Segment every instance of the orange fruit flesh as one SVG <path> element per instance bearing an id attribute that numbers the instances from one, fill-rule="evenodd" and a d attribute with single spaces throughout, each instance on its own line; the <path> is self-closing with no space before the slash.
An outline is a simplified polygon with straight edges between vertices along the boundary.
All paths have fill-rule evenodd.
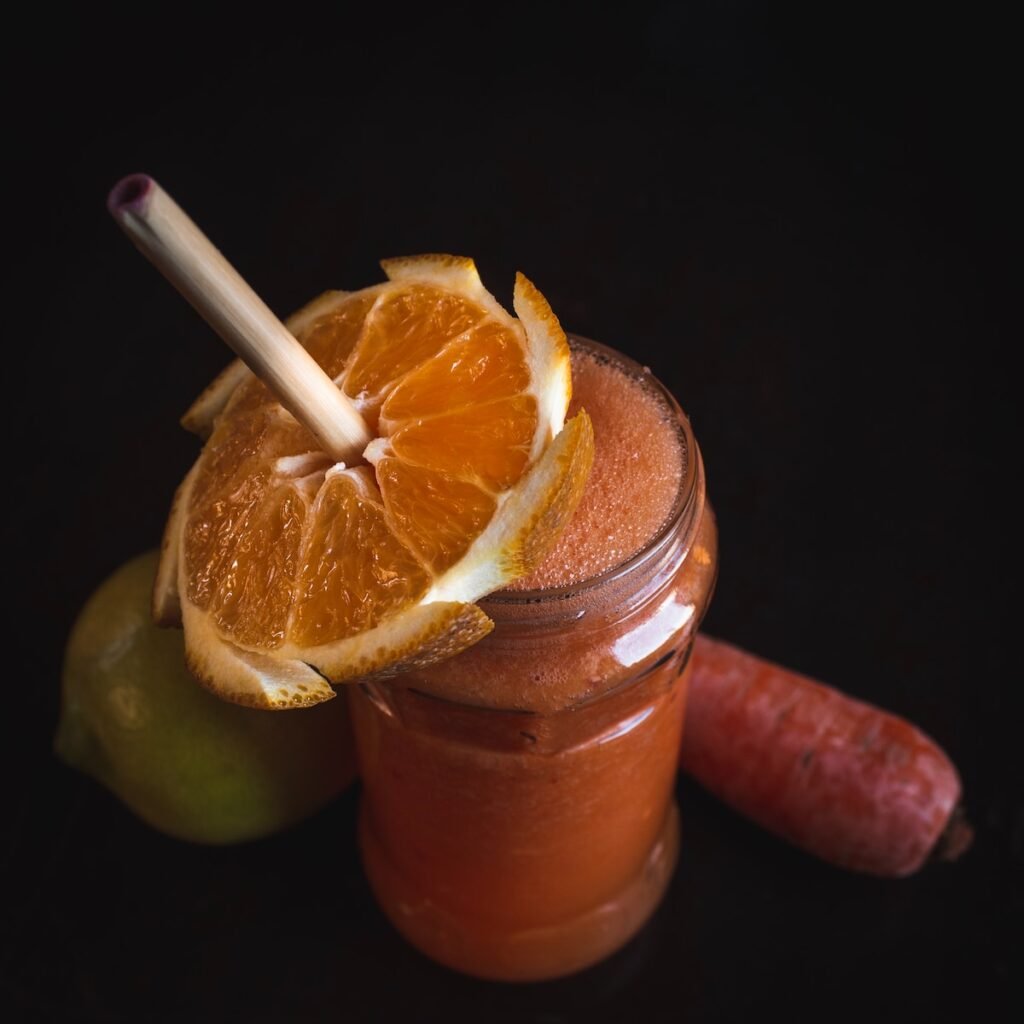
<path id="1" fill-rule="evenodd" d="M 504 490 L 519 480 L 531 458 L 539 417 L 521 340 L 514 321 L 501 322 L 480 303 L 417 282 L 382 294 L 381 285 L 347 297 L 337 308 L 315 320 L 299 339 L 352 399 L 380 436 L 373 466 L 333 467 L 310 433 L 278 405 L 262 383 L 249 379 L 236 390 L 207 443 L 189 500 L 183 547 L 187 600 L 210 617 L 224 637 L 246 649 L 271 651 L 284 645 L 317 646 L 365 632 L 396 610 L 422 599 L 438 576 L 461 559 L 493 517 Z M 451 399 L 460 393 L 471 397 L 459 404 Z"/>

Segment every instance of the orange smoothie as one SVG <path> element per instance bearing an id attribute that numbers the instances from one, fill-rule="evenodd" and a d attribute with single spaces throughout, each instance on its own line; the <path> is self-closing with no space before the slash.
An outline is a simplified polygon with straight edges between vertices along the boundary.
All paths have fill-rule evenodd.
<path id="1" fill-rule="evenodd" d="M 433 959 L 469 974 L 501 980 L 536 980 L 564 975 L 595 963 L 623 945 L 652 914 L 671 878 L 678 846 L 678 819 L 673 794 L 692 640 L 711 596 L 717 564 L 717 532 L 705 491 L 702 461 L 687 420 L 653 377 L 629 359 L 594 343 L 572 338 L 574 401 L 593 417 L 597 460 L 580 507 L 556 548 L 531 577 L 481 603 L 496 625 L 489 636 L 454 659 L 392 681 L 355 687 L 350 697 L 363 785 L 360 837 L 365 870 L 381 907 L 403 935 Z"/>

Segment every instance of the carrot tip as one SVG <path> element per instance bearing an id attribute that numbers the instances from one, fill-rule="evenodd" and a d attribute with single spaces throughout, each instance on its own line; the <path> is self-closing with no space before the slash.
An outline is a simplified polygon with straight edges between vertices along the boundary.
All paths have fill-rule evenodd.
<path id="1" fill-rule="evenodd" d="M 944 830 L 937 842 L 932 856 L 933 860 L 945 862 L 953 862 L 965 853 L 973 843 L 974 835 L 974 829 L 968 821 L 962 805 L 958 804 L 954 809 Z"/>

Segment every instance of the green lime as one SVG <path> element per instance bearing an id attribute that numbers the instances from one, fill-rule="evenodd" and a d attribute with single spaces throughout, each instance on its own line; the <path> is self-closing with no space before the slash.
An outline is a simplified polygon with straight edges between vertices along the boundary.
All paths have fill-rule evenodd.
<path id="1" fill-rule="evenodd" d="M 96 778 L 153 828 L 182 839 L 219 845 L 253 839 L 279 831 L 320 809 L 354 780 L 354 750 L 344 695 L 313 707 L 279 712 L 256 710 L 224 702 L 202 688 L 186 668 L 181 630 L 158 629 L 150 620 L 150 597 L 158 555 L 151 551 L 124 564 L 95 591 L 82 610 L 70 634 L 64 664 L 61 709 L 54 750 L 68 764 Z"/>

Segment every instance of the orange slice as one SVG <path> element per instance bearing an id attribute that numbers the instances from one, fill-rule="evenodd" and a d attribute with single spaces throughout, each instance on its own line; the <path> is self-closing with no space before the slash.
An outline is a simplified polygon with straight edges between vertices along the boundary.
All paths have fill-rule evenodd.
<path id="1" fill-rule="evenodd" d="M 359 465 L 334 464 L 312 437 L 242 364 L 232 364 L 199 398 L 182 421 L 209 440 L 174 498 L 154 594 L 154 614 L 160 622 L 181 621 L 189 664 L 200 681 L 227 700 L 277 709 L 312 704 L 335 696 L 331 683 L 399 672 L 452 655 L 485 635 L 493 624 L 472 602 L 529 572 L 546 553 L 576 506 L 593 458 L 593 431 L 585 411 L 563 426 L 571 390 L 568 342 L 546 300 L 524 276 L 516 276 L 513 318 L 483 286 L 472 260 L 448 256 L 422 256 L 382 262 L 389 281 L 358 292 L 327 292 L 287 322 L 291 331 L 353 401 L 375 433 Z"/>

